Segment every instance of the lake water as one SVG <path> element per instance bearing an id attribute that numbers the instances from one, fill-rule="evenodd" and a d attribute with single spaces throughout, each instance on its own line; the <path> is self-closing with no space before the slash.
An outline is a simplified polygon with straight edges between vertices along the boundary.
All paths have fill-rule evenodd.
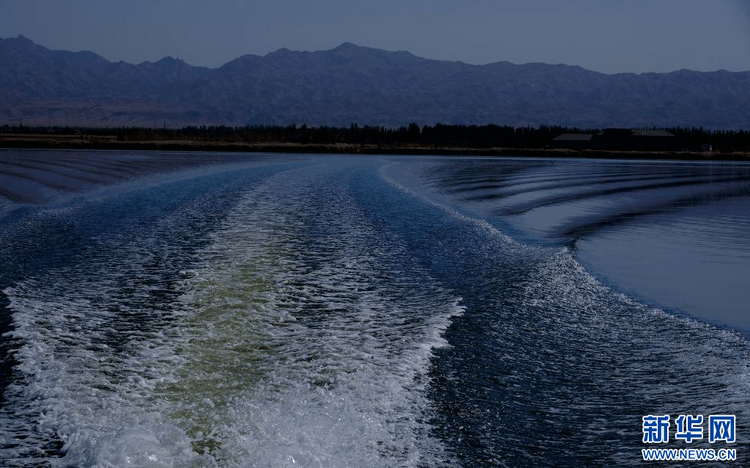
<path id="1" fill-rule="evenodd" d="M 746 307 L 750 274 L 750 164 L 535 159 L 256 155 L 196 153 L 0 151 L 0 459 L 2 466 L 150 466 L 204 467 L 345 466 L 640 466 L 643 448 L 735 448 L 739 466 L 750 463 L 748 431 L 750 324 Z M 736 442 L 698 440 L 688 444 L 672 436 L 667 444 L 643 444 L 643 415 L 737 415 Z"/>

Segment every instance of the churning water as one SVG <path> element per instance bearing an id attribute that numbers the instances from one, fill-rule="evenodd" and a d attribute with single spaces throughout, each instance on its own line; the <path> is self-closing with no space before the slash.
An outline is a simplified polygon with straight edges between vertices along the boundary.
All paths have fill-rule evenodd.
<path id="1" fill-rule="evenodd" d="M 8 152 L 1 157 L 0 302 L 1 349 L 0 456 L 3 466 L 271 467 L 276 466 L 634 466 L 642 464 L 642 416 L 653 414 L 736 414 L 738 465 L 749 462 L 746 414 L 750 388 L 745 305 L 750 250 L 745 235 L 749 217 L 750 167 L 745 165 L 506 159 L 270 156 L 160 153 Z M 689 448 L 728 447 L 702 440 Z"/>

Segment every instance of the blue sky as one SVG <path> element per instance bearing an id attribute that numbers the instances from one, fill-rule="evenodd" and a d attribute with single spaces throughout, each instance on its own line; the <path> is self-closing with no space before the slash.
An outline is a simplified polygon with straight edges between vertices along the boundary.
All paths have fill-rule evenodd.
<path id="1" fill-rule="evenodd" d="M 373 1 L 237 0 L 192 1 L 169 0 L 0 0 L 0 38 L 23 35 L 48 48 L 72 50 L 90 50 L 110 60 L 137 63 L 173 56 L 195 65 L 216 67 L 244 54 L 263 55 L 283 47 L 295 50 L 326 50 L 347 42 L 389 50 L 405 50 L 426 58 L 482 64 L 500 61 L 562 63 L 608 73 L 625 72 L 665 72 L 685 68 L 702 71 L 725 69 L 732 71 L 750 70 L 750 0 L 526 0 L 522 1 L 486 0 L 392 0 Z"/>

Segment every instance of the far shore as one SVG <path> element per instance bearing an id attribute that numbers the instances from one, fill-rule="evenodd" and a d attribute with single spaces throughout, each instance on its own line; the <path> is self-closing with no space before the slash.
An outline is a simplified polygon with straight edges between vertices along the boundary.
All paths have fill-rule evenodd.
<path id="1" fill-rule="evenodd" d="M 470 156 L 499 156 L 577 158 L 630 159 L 704 160 L 709 161 L 750 161 L 750 153 L 738 152 L 636 151 L 579 150 L 540 148 L 478 148 L 454 146 L 428 146 L 412 144 L 378 145 L 339 143 L 335 144 L 316 144 L 269 142 L 256 143 L 200 140 L 164 140 L 118 141 L 117 135 L 92 135 L 24 134 L 0 133 L 0 148 L 111 150 L 242 152 L 333 154 L 427 155 Z"/>

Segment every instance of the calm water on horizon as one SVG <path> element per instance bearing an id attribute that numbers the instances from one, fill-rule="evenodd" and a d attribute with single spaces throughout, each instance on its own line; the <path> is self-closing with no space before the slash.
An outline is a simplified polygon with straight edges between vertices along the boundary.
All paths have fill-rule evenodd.
<path id="1" fill-rule="evenodd" d="M 736 467 L 750 464 L 750 369 L 750 292 L 750 164 L 730 163 L 490 158 L 51 151 L 0 151 L 0 465 L 13 467 L 126 466 L 227 467 L 642 466 L 642 448 L 737 449 Z M 706 436 L 689 444 L 672 436 L 667 444 L 643 444 L 643 415 L 736 415 L 736 443 L 709 442 Z"/>

